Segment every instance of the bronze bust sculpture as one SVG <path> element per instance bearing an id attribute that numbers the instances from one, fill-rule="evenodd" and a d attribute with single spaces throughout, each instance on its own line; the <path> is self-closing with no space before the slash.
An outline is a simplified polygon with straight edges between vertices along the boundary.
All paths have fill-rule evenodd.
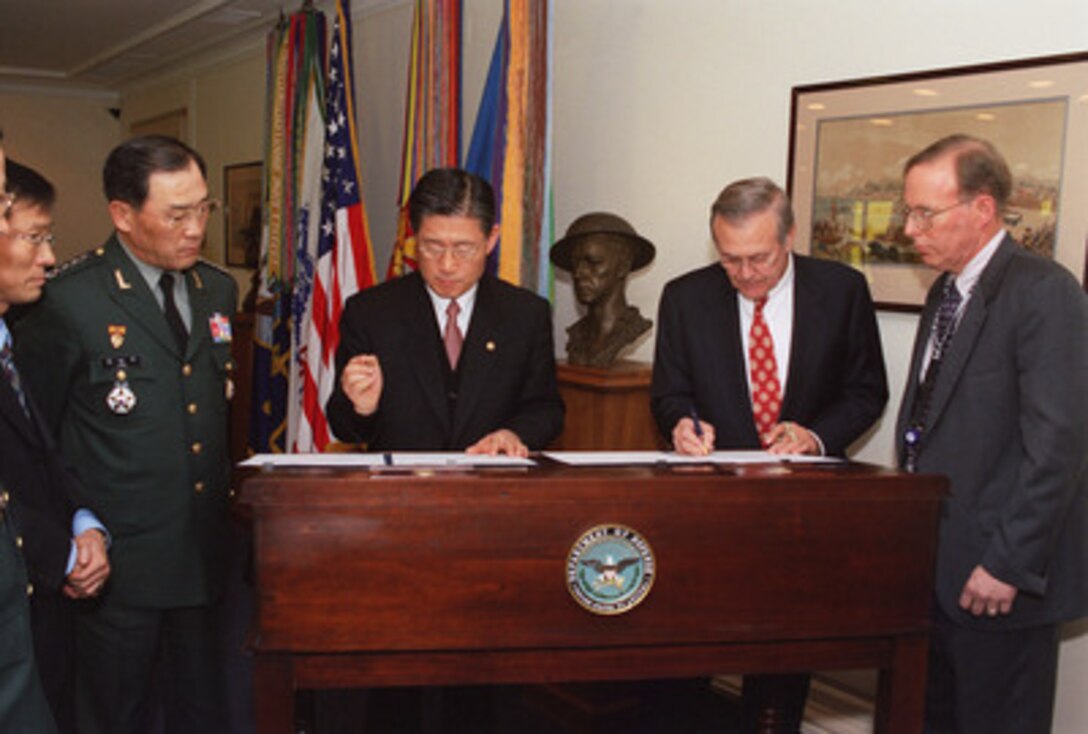
<path id="1" fill-rule="evenodd" d="M 625 290 L 628 273 L 646 266 L 653 260 L 655 253 L 653 244 L 637 234 L 632 226 L 619 216 L 607 213 L 590 213 L 577 218 L 569 227 L 565 237 L 554 244 L 549 252 L 552 264 L 571 273 L 576 299 L 587 308 L 587 314 L 568 328 L 567 356 L 570 364 L 595 367 L 606 367 L 612 364 L 621 350 L 651 328 L 652 321 L 642 317 L 637 308 L 627 304 Z"/>

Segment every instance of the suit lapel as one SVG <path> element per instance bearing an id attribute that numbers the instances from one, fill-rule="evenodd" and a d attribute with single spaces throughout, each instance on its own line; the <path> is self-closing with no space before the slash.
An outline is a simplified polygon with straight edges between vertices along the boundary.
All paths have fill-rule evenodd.
<path id="1" fill-rule="evenodd" d="M 944 276 L 936 279 L 928 293 L 916 333 L 904 394 L 900 406 L 897 422 L 895 441 L 899 457 L 904 456 L 903 441 L 911 415 L 919 386 L 919 374 L 922 362 L 928 343 L 933 322 L 944 285 Z"/>
<path id="2" fill-rule="evenodd" d="M 713 289 L 709 313 L 721 314 L 719 338 L 701 340 L 707 351 L 706 355 L 712 370 L 712 374 L 733 376 L 733 384 L 722 384 L 716 400 L 722 407 L 720 415 L 728 417 L 738 430 L 747 434 L 750 441 L 758 442 L 743 350 L 737 292 L 720 266 L 715 266 L 723 286 Z"/>
<path id="3" fill-rule="evenodd" d="M 23 410 L 16 394 L 6 377 L 0 374 L 0 414 L 13 428 L 15 433 L 29 440 L 33 434 L 31 421 Z"/>
<path id="4" fill-rule="evenodd" d="M 485 393 L 491 371 L 496 361 L 497 350 L 507 346 L 500 343 L 498 332 L 500 308 L 491 282 L 486 275 L 479 282 L 471 319 L 459 361 L 459 392 L 453 423 L 453 436 L 459 436 L 464 429 L 470 415 Z"/>
<path id="5" fill-rule="evenodd" d="M 104 286 L 110 297 L 168 352 L 178 354 L 178 349 L 158 303 L 140 272 L 117 241 L 115 235 L 106 245 L 107 268 L 103 271 L 105 280 Z"/>
<path id="6" fill-rule="evenodd" d="M 417 273 L 407 276 L 416 280 L 416 286 L 410 290 L 410 300 L 404 314 L 405 323 L 401 332 L 407 340 L 404 346 L 408 363 L 415 374 L 420 389 L 441 425 L 444 434 L 449 435 L 450 418 L 445 388 L 445 378 L 441 368 L 442 355 L 438 353 L 437 323 L 432 302 L 421 277 Z"/>
<path id="7" fill-rule="evenodd" d="M 802 368 L 794 369 L 795 366 L 809 364 L 808 357 L 815 344 L 823 343 L 823 321 L 819 319 L 809 320 L 805 318 L 806 314 L 820 314 L 820 298 L 813 288 L 802 260 L 799 256 L 794 256 L 793 311 L 791 333 L 791 341 L 789 362 L 786 366 L 786 378 L 780 420 L 786 420 L 798 414 L 797 406 L 804 404 L 804 398 L 807 386 L 805 380 L 806 371 Z"/>
<path id="8" fill-rule="evenodd" d="M 988 314 L 989 304 L 996 295 L 1016 245 L 1006 236 L 982 273 L 969 300 L 965 311 L 954 333 L 934 387 L 927 419 L 928 426 L 936 426 L 971 355 Z M 929 432 L 924 431 L 923 442 Z"/>
<path id="9" fill-rule="evenodd" d="M 186 276 L 191 316 L 190 335 L 186 352 L 187 357 L 198 351 L 204 342 L 210 339 L 209 321 L 212 314 L 208 291 L 204 287 L 203 281 L 195 266 L 187 271 Z"/>

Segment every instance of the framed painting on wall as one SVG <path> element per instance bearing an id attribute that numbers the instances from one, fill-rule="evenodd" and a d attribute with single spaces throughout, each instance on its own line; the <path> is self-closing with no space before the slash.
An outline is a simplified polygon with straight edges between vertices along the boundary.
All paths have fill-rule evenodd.
<path id="1" fill-rule="evenodd" d="M 901 203 L 903 165 L 912 155 L 946 134 L 965 133 L 990 140 L 1005 157 L 1012 169 L 1014 188 L 1005 217 L 1005 228 L 1023 245 L 1062 263 L 1085 283 L 1088 226 L 1088 67 L 1087 53 L 795 87 L 792 93 L 790 156 L 787 186 L 797 214 L 797 251 L 846 263 L 865 273 L 879 309 L 917 311 L 937 273 L 922 265 L 903 230 Z"/>
<path id="2" fill-rule="evenodd" d="M 230 266 L 256 268 L 258 263 L 262 220 L 261 202 L 262 182 L 262 163 L 256 162 L 224 166 L 224 233 L 225 263 Z"/>

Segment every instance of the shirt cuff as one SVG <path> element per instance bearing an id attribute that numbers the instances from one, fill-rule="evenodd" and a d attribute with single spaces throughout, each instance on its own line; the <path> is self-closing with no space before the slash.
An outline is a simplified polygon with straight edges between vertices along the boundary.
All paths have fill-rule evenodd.
<path id="1" fill-rule="evenodd" d="M 111 537 L 106 528 L 91 510 L 84 508 L 80 508 L 75 512 L 72 522 L 72 539 L 65 573 L 66 577 L 74 569 L 78 556 L 77 548 L 74 538 L 91 529 L 99 530 L 103 534 L 106 548 L 111 546 Z"/>

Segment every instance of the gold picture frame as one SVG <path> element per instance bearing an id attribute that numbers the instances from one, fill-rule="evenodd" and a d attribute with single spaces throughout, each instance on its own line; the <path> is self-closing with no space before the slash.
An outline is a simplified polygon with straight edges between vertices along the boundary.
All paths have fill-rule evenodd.
<path id="1" fill-rule="evenodd" d="M 990 140 L 1007 159 L 1014 175 L 1014 188 L 1005 225 L 1017 240 L 1066 266 L 1085 283 L 1088 246 L 1088 94 L 1088 52 L 792 88 L 790 144 L 787 184 L 797 215 L 797 251 L 848 263 L 866 274 L 878 309 L 918 311 L 937 273 L 919 263 L 903 232 L 899 207 L 903 165 L 910 156 L 944 135 L 961 132 Z"/>

